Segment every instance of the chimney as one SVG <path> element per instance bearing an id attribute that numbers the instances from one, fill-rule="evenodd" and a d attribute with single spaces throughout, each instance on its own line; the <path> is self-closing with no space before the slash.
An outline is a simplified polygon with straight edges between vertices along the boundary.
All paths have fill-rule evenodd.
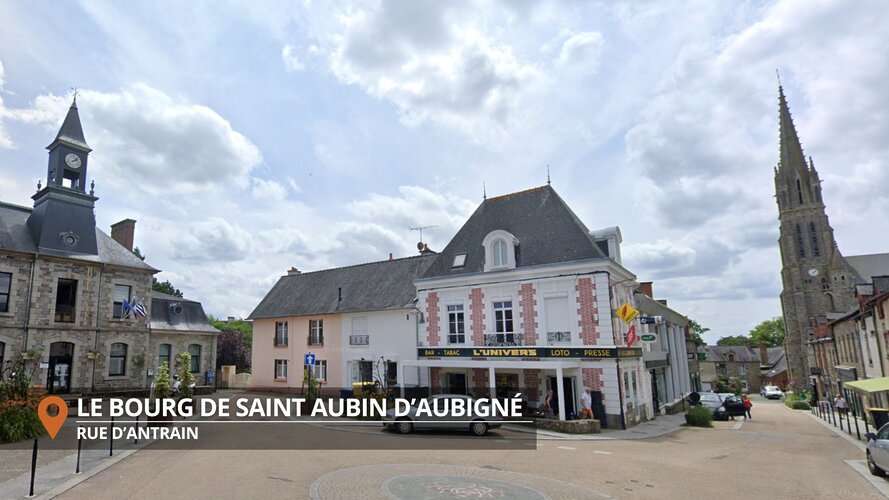
<path id="1" fill-rule="evenodd" d="M 424 255 L 429 254 L 434 254 L 435 252 L 428 247 L 428 244 L 424 243 L 423 242 L 422 250 L 421 248 L 420 253 Z"/>
<path id="2" fill-rule="evenodd" d="M 653 282 L 641 282 L 636 290 L 641 293 L 642 293 L 650 298 L 653 298 L 653 287 L 652 289 Z"/>
<path id="3" fill-rule="evenodd" d="M 136 221 L 132 219 L 125 219 L 112 225 L 111 226 L 111 237 L 132 253 L 134 246 L 134 232 Z"/>
<path id="4" fill-rule="evenodd" d="M 390 261 L 394 259 L 393 253 L 391 252 L 390 251 L 388 260 L 390 260 Z"/>
<path id="5" fill-rule="evenodd" d="M 287 275 L 290 276 L 297 275 L 301 274 L 301 270 L 300 272 L 295 266 L 293 266 L 287 271 Z"/>
<path id="6" fill-rule="evenodd" d="M 759 346 L 759 351 L 760 355 L 761 365 L 767 365 L 769 364 L 768 359 L 768 354 L 767 347 L 764 343 Z"/>

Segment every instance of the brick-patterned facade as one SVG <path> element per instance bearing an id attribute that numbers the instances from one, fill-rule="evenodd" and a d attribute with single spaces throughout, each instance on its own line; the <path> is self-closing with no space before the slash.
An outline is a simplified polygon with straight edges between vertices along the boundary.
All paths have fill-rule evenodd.
<path id="1" fill-rule="evenodd" d="M 484 303 L 484 291 L 480 288 L 473 288 L 470 292 L 470 315 L 472 338 L 473 345 L 480 346 L 484 346 L 485 321 L 486 317 Z"/>
<path id="2" fill-rule="evenodd" d="M 538 340 L 537 305 L 534 286 L 530 283 L 523 283 L 519 289 L 521 329 L 524 334 L 524 345 L 536 345 Z"/>
<path id="3" fill-rule="evenodd" d="M 598 345 L 599 335 L 597 331 L 597 303 L 595 295 L 596 288 L 591 278 L 585 277 L 578 279 L 575 289 L 576 293 L 577 310 L 579 317 L 578 325 L 580 328 L 580 335 L 584 345 Z"/>
<path id="4" fill-rule="evenodd" d="M 427 344 L 432 347 L 441 345 L 440 324 L 439 295 L 435 292 L 430 292 L 426 298 L 426 312 L 427 334 Z"/>
<path id="5" fill-rule="evenodd" d="M 583 379 L 584 387 L 588 387 L 593 391 L 602 391 L 604 387 L 602 379 L 603 372 L 603 368 L 583 368 Z"/>
<path id="6" fill-rule="evenodd" d="M 541 371 L 538 369 L 523 369 L 523 383 L 526 400 L 536 405 L 540 398 Z"/>
<path id="7" fill-rule="evenodd" d="M 442 391 L 442 369 L 438 367 L 432 367 L 429 372 L 430 374 L 430 386 L 432 394 L 440 394 Z"/>
<path id="8" fill-rule="evenodd" d="M 473 389 L 476 397 L 487 397 L 490 391 L 489 388 L 489 384 L 488 369 L 484 368 L 472 368 L 473 376 Z"/>

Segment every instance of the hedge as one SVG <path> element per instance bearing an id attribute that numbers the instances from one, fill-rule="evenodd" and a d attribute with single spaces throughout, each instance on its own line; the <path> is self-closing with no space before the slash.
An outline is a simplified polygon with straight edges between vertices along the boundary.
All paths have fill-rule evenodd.
<path id="1" fill-rule="evenodd" d="M 712 427 L 713 413 L 707 408 L 703 406 L 694 406 L 686 413 L 686 421 L 687 425 L 697 427 Z"/>

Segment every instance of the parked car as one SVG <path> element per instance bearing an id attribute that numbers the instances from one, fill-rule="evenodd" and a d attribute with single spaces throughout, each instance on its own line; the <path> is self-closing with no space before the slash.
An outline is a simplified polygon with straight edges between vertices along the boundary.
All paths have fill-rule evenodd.
<path id="1" fill-rule="evenodd" d="M 870 432 L 865 435 L 868 440 L 866 450 L 866 456 L 868 468 L 871 474 L 880 477 L 885 477 L 889 467 L 889 423 L 881 427 L 877 433 Z"/>
<path id="2" fill-rule="evenodd" d="M 401 434 L 408 434 L 416 430 L 441 430 L 448 429 L 468 431 L 473 435 L 482 436 L 486 434 L 489 429 L 499 428 L 501 424 L 498 418 L 490 418 L 475 416 L 461 416 L 457 417 L 449 416 L 442 417 L 428 416 L 418 416 L 418 410 L 417 406 L 412 406 L 407 415 L 396 418 L 394 408 L 389 410 L 383 424 L 387 430 L 393 430 Z M 464 399 L 467 407 L 473 404 L 473 399 L 467 395 L 449 394 L 431 396 L 426 399 L 432 409 L 437 404 L 440 409 L 445 399 Z"/>
<path id="3" fill-rule="evenodd" d="M 768 385 L 762 387 L 760 391 L 761 396 L 767 399 L 780 399 L 784 395 L 782 390 L 776 386 L 772 385 Z"/>
<path id="4" fill-rule="evenodd" d="M 715 420 L 727 420 L 732 417 L 737 416 L 743 416 L 746 414 L 741 398 L 733 394 L 728 393 L 700 392 L 700 404 L 706 407 L 712 411 Z"/>

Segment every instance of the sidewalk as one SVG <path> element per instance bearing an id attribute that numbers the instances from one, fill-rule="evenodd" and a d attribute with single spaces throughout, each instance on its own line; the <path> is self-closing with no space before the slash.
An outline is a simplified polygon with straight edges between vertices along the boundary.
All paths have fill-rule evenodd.
<path id="1" fill-rule="evenodd" d="M 603 429 L 601 434 L 569 434 L 539 429 L 535 430 L 531 428 L 519 425 L 504 425 L 503 428 L 515 432 L 536 433 L 538 439 L 543 440 L 601 441 L 606 440 L 624 440 L 645 439 L 663 436 L 676 431 L 686 422 L 684 414 L 671 415 L 659 416 L 654 420 L 642 423 L 625 430 Z"/>

